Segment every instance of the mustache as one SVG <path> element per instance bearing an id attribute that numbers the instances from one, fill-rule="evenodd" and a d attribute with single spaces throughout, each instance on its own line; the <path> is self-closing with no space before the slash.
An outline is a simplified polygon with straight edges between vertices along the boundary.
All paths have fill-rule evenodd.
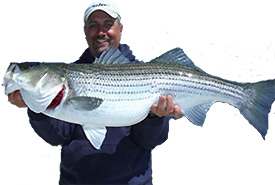
<path id="1" fill-rule="evenodd" d="M 107 35 L 104 35 L 100 36 L 96 36 L 93 38 L 98 39 L 106 39 L 106 40 L 110 39 Z"/>

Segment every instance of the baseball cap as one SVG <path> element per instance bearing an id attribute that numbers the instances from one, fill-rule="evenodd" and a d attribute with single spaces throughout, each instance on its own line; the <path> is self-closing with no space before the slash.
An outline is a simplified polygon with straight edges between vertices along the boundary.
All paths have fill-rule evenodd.
<path id="1" fill-rule="evenodd" d="M 84 23 L 85 23 L 91 14 L 96 11 L 99 10 L 106 12 L 107 14 L 116 19 L 117 17 L 120 21 L 121 18 L 119 10 L 117 6 L 113 2 L 105 0 L 98 0 L 100 1 L 96 1 L 89 6 L 86 10 L 84 14 Z"/>

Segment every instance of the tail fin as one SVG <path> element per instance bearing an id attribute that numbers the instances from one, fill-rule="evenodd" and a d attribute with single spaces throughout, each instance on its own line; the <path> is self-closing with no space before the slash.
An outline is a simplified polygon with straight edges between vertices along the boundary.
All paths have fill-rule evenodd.
<path id="1" fill-rule="evenodd" d="M 275 99 L 275 78 L 274 80 L 270 80 L 258 82 L 257 83 L 247 84 L 246 85 L 250 86 L 249 91 L 250 89 L 252 93 L 248 93 L 251 95 L 250 100 L 240 111 L 243 115 L 249 122 L 251 124 L 255 127 L 265 140 L 265 135 L 267 134 L 268 126 L 268 115 L 271 109 L 271 106 Z"/>

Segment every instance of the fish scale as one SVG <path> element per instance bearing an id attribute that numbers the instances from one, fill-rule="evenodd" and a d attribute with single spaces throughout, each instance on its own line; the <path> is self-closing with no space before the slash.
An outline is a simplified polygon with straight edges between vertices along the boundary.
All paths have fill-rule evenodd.
<path id="1" fill-rule="evenodd" d="M 217 99 L 217 95 L 223 95 L 225 100 L 229 97 L 237 98 L 237 94 L 240 101 L 244 95 L 243 90 L 230 82 L 225 85 L 221 85 L 225 83 L 208 75 L 199 73 L 192 73 L 191 69 L 175 66 L 160 65 L 156 63 L 151 64 L 146 64 L 127 65 L 121 66 L 109 65 L 102 69 L 102 67 L 99 74 L 96 66 L 85 73 L 90 74 L 95 74 L 91 76 L 78 74 L 76 73 L 82 73 L 75 70 L 66 71 L 69 74 L 73 74 L 78 77 L 77 81 L 75 82 L 71 79 L 70 84 L 74 84 L 78 86 L 79 92 L 75 95 L 83 96 L 82 88 L 86 91 L 85 96 L 94 96 L 98 98 L 101 98 L 107 101 L 135 101 L 137 100 L 154 98 L 163 95 L 172 94 L 177 101 L 178 93 L 184 93 L 187 97 L 191 95 L 207 95 L 213 99 Z M 86 84 L 92 84 L 90 89 L 87 90 Z M 83 88 L 81 86 L 78 81 L 82 81 Z M 83 75 L 83 79 L 79 78 Z M 224 100 L 220 98 L 221 101 Z"/>
<path id="2" fill-rule="evenodd" d="M 99 149 L 105 137 L 106 131 L 106 127 L 114 127 L 129 126 L 137 123 L 144 119 L 148 116 L 152 104 L 157 102 L 160 96 L 172 94 L 174 103 L 179 105 L 183 115 L 196 125 L 202 126 L 205 120 L 207 112 L 214 102 L 220 102 L 227 103 L 239 109 L 241 114 L 248 120 L 250 124 L 256 128 L 264 138 L 267 132 L 268 126 L 268 115 L 275 98 L 275 79 L 254 83 L 240 83 L 234 82 L 210 75 L 205 72 L 196 66 L 194 64 L 180 48 L 173 49 L 147 63 L 142 63 L 137 61 L 131 62 L 118 50 L 112 48 L 103 52 L 98 59 L 95 60 L 93 64 L 63 64 L 57 63 L 53 64 L 45 63 L 28 68 L 28 64 L 11 64 L 4 78 L 4 84 L 7 94 L 15 90 L 20 90 L 24 100 L 31 110 L 39 113 L 41 112 L 51 117 L 81 125 L 87 138 L 95 148 Z M 58 96 L 59 100 L 47 109 L 46 109 Z M 40 89 L 47 86 L 48 90 Z M 113 61 L 112 55 L 116 56 Z M 62 92 L 62 96 L 57 94 Z M 35 91 L 31 91 L 32 87 Z"/>

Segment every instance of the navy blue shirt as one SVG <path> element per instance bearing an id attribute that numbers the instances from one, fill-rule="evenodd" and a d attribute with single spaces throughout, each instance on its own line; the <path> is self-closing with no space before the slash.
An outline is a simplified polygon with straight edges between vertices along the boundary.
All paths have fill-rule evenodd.
<path id="1" fill-rule="evenodd" d="M 169 123 L 169 119 L 166 117 L 161 118 L 148 116 L 146 119 L 135 125 L 126 127 L 107 127 L 106 137 L 102 145 L 100 150 L 96 150 L 90 143 L 83 132 L 81 125 L 74 124 L 55 119 L 42 114 L 36 114 L 28 108 L 28 113 L 31 125 L 37 134 L 48 143 L 55 146 L 62 145 L 60 169 L 60 184 L 76 184 L 80 185 L 87 184 L 124 184 L 141 185 L 151 181 L 152 177 L 151 160 L 151 150 L 165 141 L 168 137 Z M 94 59 L 87 48 L 76 63 L 92 63 Z M 119 49 L 130 61 L 134 61 L 135 57 L 127 45 L 120 45 Z"/>

